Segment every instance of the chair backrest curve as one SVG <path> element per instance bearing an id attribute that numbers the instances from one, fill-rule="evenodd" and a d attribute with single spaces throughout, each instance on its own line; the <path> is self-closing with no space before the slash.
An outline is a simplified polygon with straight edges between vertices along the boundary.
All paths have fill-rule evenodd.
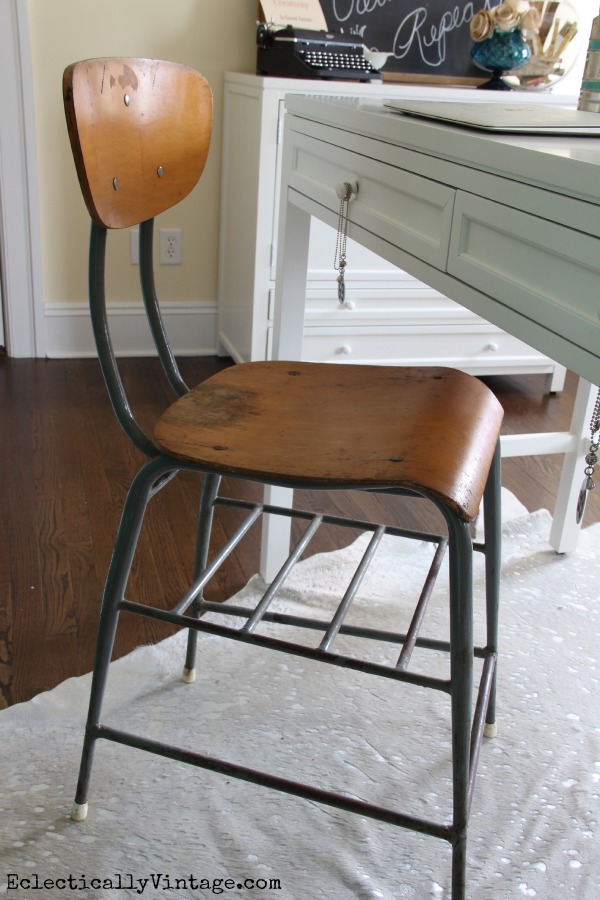
<path id="1" fill-rule="evenodd" d="M 167 61 L 131 58 L 97 58 L 74 63 L 65 70 L 63 77 L 63 95 L 69 135 L 79 181 L 90 216 L 96 224 L 109 228 L 126 228 L 152 218 L 180 201 L 189 194 L 202 174 L 209 151 L 212 121 L 212 93 L 204 77 L 189 67 Z"/>
<path id="2" fill-rule="evenodd" d="M 154 440 L 146 434 L 135 419 L 123 385 L 111 339 L 105 293 L 105 258 L 107 230 L 140 225 L 140 280 L 149 324 L 163 369 L 176 395 L 180 396 L 187 391 L 167 339 L 154 286 L 152 240 L 154 218 L 186 197 L 200 179 L 208 156 L 212 122 L 212 92 L 204 77 L 189 67 L 167 61 L 125 58 L 100 58 L 73 63 L 63 73 L 63 93 L 68 132 L 81 189 L 92 221 L 89 264 L 89 295 L 91 316 L 98 354 L 113 407 L 123 429 L 136 446 L 151 457 L 159 452 Z"/>

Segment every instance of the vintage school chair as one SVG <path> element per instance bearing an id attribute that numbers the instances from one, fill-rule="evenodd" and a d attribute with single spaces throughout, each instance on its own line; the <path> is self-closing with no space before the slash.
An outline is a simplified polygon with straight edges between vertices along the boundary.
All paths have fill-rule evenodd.
<path id="1" fill-rule="evenodd" d="M 179 373 L 162 324 L 153 281 L 152 256 L 153 218 L 189 195 L 203 171 L 209 149 L 212 112 L 211 90 L 202 75 L 182 65 L 158 60 L 109 58 L 81 61 L 65 69 L 63 87 L 67 123 L 77 174 L 91 220 L 89 279 L 91 313 L 100 362 L 117 419 L 134 444 L 149 457 L 133 481 L 125 503 L 103 597 L 89 712 L 73 818 L 85 819 L 93 750 L 99 737 L 178 759 L 445 839 L 453 847 L 453 898 L 464 898 L 467 826 L 478 754 L 484 731 L 494 731 L 500 540 L 500 487 L 498 441 L 502 409 L 490 390 L 474 377 L 452 369 L 317 364 L 295 361 L 259 362 L 232 366 L 190 390 Z M 208 632 L 439 690 L 451 695 L 453 807 L 449 823 L 435 823 L 329 791 L 172 747 L 103 725 L 101 709 L 118 617 L 123 609 L 190 629 L 183 681 L 193 681 L 197 632 Z M 302 512 L 308 529 L 255 611 L 247 611 L 238 629 L 214 620 L 220 605 L 203 600 L 203 587 L 265 508 L 240 501 L 248 517 L 213 560 L 207 559 L 213 510 L 226 501 L 218 496 L 221 476 L 295 488 L 376 491 L 424 496 L 444 515 L 447 536 L 413 535 L 438 544 L 432 570 L 448 547 L 450 632 L 448 642 L 416 637 L 429 589 L 424 590 L 407 634 L 389 636 L 398 646 L 398 663 L 384 665 L 335 651 L 337 634 L 379 635 L 377 624 L 361 630 L 343 623 L 345 614 L 381 534 L 406 534 L 399 529 L 362 523 L 373 534 L 370 547 L 330 623 L 299 616 L 297 622 L 321 633 L 313 644 L 298 645 L 259 633 L 257 622 L 277 622 L 276 591 L 324 517 Z M 145 434 L 132 415 L 113 352 L 106 315 L 104 280 L 105 249 L 108 230 L 140 226 L 140 277 L 148 318 L 162 365 L 177 398 L 158 420 L 152 435 Z M 188 591 L 171 611 L 157 610 L 124 595 L 147 503 L 176 473 L 191 470 L 203 477 L 197 544 L 197 568 Z M 473 648 L 472 613 L 472 550 L 485 553 L 487 626 L 487 646 Z M 443 680 L 409 670 L 410 655 L 415 645 L 449 652 L 449 679 Z M 469 528 L 484 496 L 485 544 L 474 545 Z M 474 654 L 484 661 L 475 704 Z M 203 703 L 189 687 L 191 702 Z M 293 515 L 289 509 L 276 509 L 277 515 Z M 423 734 L 424 747 L 436 737 Z"/>

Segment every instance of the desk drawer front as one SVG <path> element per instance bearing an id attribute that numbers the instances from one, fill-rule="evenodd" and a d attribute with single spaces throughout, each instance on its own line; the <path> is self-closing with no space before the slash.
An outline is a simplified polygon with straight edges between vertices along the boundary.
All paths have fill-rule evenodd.
<path id="1" fill-rule="evenodd" d="M 339 200 L 335 192 L 336 185 L 343 181 L 358 182 L 358 193 L 349 206 L 351 222 L 400 246 L 409 253 L 437 267 L 446 268 L 452 216 L 454 191 L 444 185 L 426 180 L 409 172 L 306 136 L 298 136 L 293 160 L 290 183 L 293 188 L 337 213 L 339 209 Z"/>
<path id="2" fill-rule="evenodd" d="M 446 365 L 474 372 L 496 372 L 526 370 L 528 366 L 548 371 L 553 367 L 550 361 L 515 338 L 489 326 L 487 330 L 476 328 L 471 331 L 446 327 L 442 333 L 433 328 L 400 327 L 390 326 L 384 330 L 375 327 L 341 331 L 332 327 L 309 327 L 304 330 L 303 358 L 311 361 L 332 362 L 370 362 L 422 365 Z"/>
<path id="3" fill-rule="evenodd" d="M 597 354 L 600 341 L 600 240 L 554 223 L 463 192 L 458 192 L 455 205 L 455 216 L 448 263 L 448 272 L 487 294 L 495 296 L 504 304 L 530 319 L 539 318 L 540 304 L 545 306 L 545 317 L 552 331 Z"/>

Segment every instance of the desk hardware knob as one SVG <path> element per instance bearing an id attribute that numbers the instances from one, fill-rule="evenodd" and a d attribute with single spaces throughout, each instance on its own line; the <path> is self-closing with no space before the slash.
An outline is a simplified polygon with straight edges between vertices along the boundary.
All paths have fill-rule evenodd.
<path id="1" fill-rule="evenodd" d="M 349 199 L 358 193 L 358 185 L 356 181 L 350 182 L 340 182 L 336 184 L 335 190 L 338 197 L 341 200 Z M 348 197 L 348 190 L 350 193 L 350 197 Z"/>
<path id="2" fill-rule="evenodd" d="M 347 345 L 343 345 L 338 348 L 334 351 L 338 354 L 348 355 L 351 354 L 352 350 L 351 346 Z"/>
<path id="3" fill-rule="evenodd" d="M 498 343 L 494 342 L 490 342 L 485 346 L 484 350 L 491 352 L 495 352 L 498 351 L 499 347 Z"/>

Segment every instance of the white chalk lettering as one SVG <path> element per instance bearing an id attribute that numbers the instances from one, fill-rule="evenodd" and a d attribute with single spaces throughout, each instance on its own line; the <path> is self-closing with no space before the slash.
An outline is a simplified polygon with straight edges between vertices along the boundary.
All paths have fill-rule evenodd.
<path id="1" fill-rule="evenodd" d="M 444 64 L 447 58 L 449 36 L 469 24 L 475 13 L 474 2 L 458 3 L 443 13 L 436 22 L 430 6 L 416 6 L 405 14 L 395 31 L 391 50 L 396 59 L 401 60 L 416 52 L 423 64 L 432 68 L 436 68 Z M 338 23 L 347 23 L 352 17 L 371 16 L 374 23 L 377 11 L 394 3 L 394 0 L 333 0 L 333 13 Z M 351 33 L 360 34 L 368 45 L 368 23 L 360 25 L 353 22 L 349 24 Z M 485 0 L 477 5 L 477 11 L 490 8 L 498 4 L 498 0 Z M 371 48 L 386 51 L 391 48 L 387 47 Z"/>

